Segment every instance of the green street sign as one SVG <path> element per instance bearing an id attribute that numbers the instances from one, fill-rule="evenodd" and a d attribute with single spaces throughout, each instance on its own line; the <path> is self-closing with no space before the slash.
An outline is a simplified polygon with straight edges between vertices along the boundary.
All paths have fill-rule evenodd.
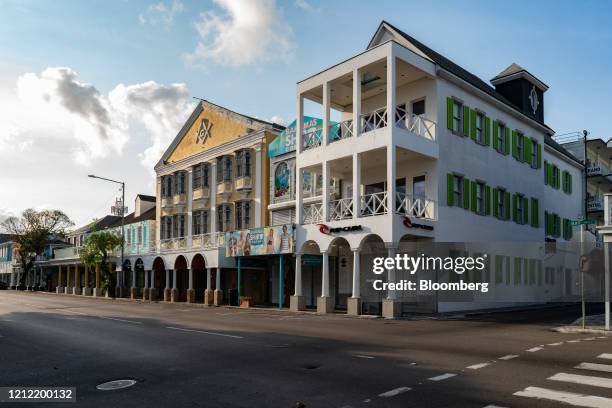
<path id="1" fill-rule="evenodd" d="M 592 225 L 596 223 L 596 221 L 592 219 L 579 219 L 577 220 L 572 220 L 571 222 L 572 226 L 583 225 Z"/>

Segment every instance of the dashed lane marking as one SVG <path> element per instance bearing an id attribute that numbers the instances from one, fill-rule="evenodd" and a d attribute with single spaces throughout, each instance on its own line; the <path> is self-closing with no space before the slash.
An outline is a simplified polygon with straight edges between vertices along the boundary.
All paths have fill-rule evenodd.
<path id="1" fill-rule="evenodd" d="M 603 353 L 596 357 L 603 359 L 612 359 L 612 353 Z"/>
<path id="2" fill-rule="evenodd" d="M 564 373 L 558 373 L 548 378 L 548 380 L 567 382 L 578 384 L 587 385 L 606 388 L 612 388 L 612 379 L 599 377 L 580 375 Z"/>
<path id="3" fill-rule="evenodd" d="M 509 360 L 519 357 L 519 355 L 505 355 L 507 356 L 503 356 L 498 359 L 500 360 Z"/>
<path id="4" fill-rule="evenodd" d="M 496 405 L 488 405 L 482 408 L 507 408 L 505 407 L 504 407 Z"/>
<path id="5" fill-rule="evenodd" d="M 134 324 L 142 324 L 142 322 L 129 320 L 117 318 L 108 317 L 104 316 L 94 316 L 103 319 L 116 321 Z"/>
<path id="6" fill-rule="evenodd" d="M 353 355 L 353 357 L 367 359 L 374 359 L 375 357 L 373 356 L 357 354 Z"/>
<path id="7" fill-rule="evenodd" d="M 450 373 L 446 373 L 441 375 L 429 378 L 428 379 L 428 380 L 433 381 L 441 381 L 446 379 L 451 378 L 457 375 L 458 374 Z"/>
<path id="8" fill-rule="evenodd" d="M 482 368 L 483 368 L 490 365 L 492 363 L 481 363 L 477 364 L 465 367 L 468 369 L 475 370 Z"/>
<path id="9" fill-rule="evenodd" d="M 378 395 L 380 397 L 386 398 L 393 397 L 400 394 L 411 390 L 411 388 L 407 387 L 398 387 L 398 388 L 390 390 L 386 392 L 384 392 Z"/>
<path id="10" fill-rule="evenodd" d="M 214 332 L 205 331 L 190 329 L 180 328 L 174 327 L 168 326 L 170 327 L 165 327 L 168 329 L 181 331 L 198 333 L 203 334 L 219 336 L 233 338 L 239 339 L 243 339 L 245 337 L 240 336 Z"/>
<path id="11" fill-rule="evenodd" d="M 581 341 L 580 339 L 576 339 L 574 340 L 569 340 L 566 342 L 571 343 L 577 343 Z"/>
<path id="12" fill-rule="evenodd" d="M 605 364 L 589 363 L 585 363 L 583 362 L 573 368 L 597 371 L 606 372 L 612 373 L 612 365 Z"/>
<path id="13" fill-rule="evenodd" d="M 546 344 L 549 346 L 558 346 L 563 344 L 563 342 L 555 342 L 557 343 L 552 343 Z"/>
<path id="14" fill-rule="evenodd" d="M 594 408 L 608 408 L 612 407 L 612 399 L 595 396 L 553 390 L 537 387 L 527 387 L 522 391 L 518 391 L 512 395 L 531 398 L 551 400 L 576 406 Z"/>
<path id="15" fill-rule="evenodd" d="M 525 350 L 528 352 L 532 352 L 530 353 L 536 352 L 543 349 L 543 347 L 535 347 Z"/>

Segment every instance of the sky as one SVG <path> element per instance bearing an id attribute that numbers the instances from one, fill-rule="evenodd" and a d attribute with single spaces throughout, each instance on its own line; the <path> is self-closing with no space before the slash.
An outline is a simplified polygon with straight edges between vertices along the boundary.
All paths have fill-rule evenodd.
<path id="1" fill-rule="evenodd" d="M 593 137 L 611 138 L 612 91 L 612 1 L 511 1 L 404 1 L 230 0 L 92 0 L 22 1 L 0 0 L 0 218 L 21 213 L 26 208 L 64 210 L 78 226 L 107 214 L 119 192 L 119 186 L 87 177 L 88 173 L 126 182 L 126 203 L 132 212 L 136 194 L 154 194 L 154 166 L 193 108 L 196 96 L 248 115 L 287 125 L 295 118 L 295 83 L 363 50 L 383 18 L 486 81 L 514 62 L 524 67 L 550 87 L 545 97 L 545 121 L 559 134 L 587 129 Z"/>

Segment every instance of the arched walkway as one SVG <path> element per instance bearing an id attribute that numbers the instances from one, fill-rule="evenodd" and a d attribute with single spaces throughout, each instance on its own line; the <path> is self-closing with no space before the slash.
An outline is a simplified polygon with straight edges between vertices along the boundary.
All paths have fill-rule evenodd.
<path id="1" fill-rule="evenodd" d="M 204 257 L 200 254 L 196 254 L 192 259 L 191 264 L 191 269 L 193 276 L 193 288 L 195 291 L 195 301 L 199 303 L 204 302 L 204 294 L 206 287 L 206 265 Z"/>
<path id="2" fill-rule="evenodd" d="M 165 274 L 166 268 L 163 260 L 161 257 L 157 257 L 153 262 L 152 272 L 153 282 L 150 282 L 151 288 L 151 299 L 152 301 L 160 299 L 163 299 L 164 293 L 165 283 Z"/>
<path id="3" fill-rule="evenodd" d="M 189 281 L 189 273 L 187 265 L 187 261 L 185 257 L 180 255 L 175 259 L 173 273 L 171 283 L 174 292 L 176 292 L 174 300 L 175 301 L 185 302 L 187 299 L 187 292 Z"/>
<path id="4" fill-rule="evenodd" d="M 348 299 L 352 294 L 353 259 L 353 255 L 348 241 L 342 237 L 336 237 L 330 244 L 328 254 L 329 258 L 330 294 L 333 299 L 334 309 L 339 310 L 346 311 Z"/>
<path id="5" fill-rule="evenodd" d="M 375 291 L 370 281 L 373 279 L 380 279 L 387 280 L 386 274 L 378 275 L 374 274 L 374 260 L 377 258 L 383 258 L 387 256 L 387 250 L 384 242 L 380 236 L 372 234 L 363 238 L 359 246 L 360 276 L 359 282 L 361 303 L 361 313 L 371 315 L 382 315 L 382 302 L 386 295 L 384 291 Z"/>
<path id="6" fill-rule="evenodd" d="M 123 263 L 122 273 L 123 275 L 122 277 L 123 281 L 121 282 L 121 286 L 128 289 L 128 290 L 124 292 L 124 296 L 129 294 L 129 290 L 132 286 L 132 265 L 130 260 L 129 259 L 125 259 Z"/>
<path id="7" fill-rule="evenodd" d="M 300 250 L 300 256 L 296 257 L 296 262 L 300 262 L 301 278 L 296 275 L 296 280 L 300 279 L 301 285 L 301 295 L 303 298 L 305 308 L 313 309 L 317 307 L 317 299 L 321 294 L 322 272 L 321 268 L 322 264 L 322 258 L 320 249 L 318 245 L 315 241 L 305 241 Z M 296 263 L 296 269 L 299 267 Z"/>

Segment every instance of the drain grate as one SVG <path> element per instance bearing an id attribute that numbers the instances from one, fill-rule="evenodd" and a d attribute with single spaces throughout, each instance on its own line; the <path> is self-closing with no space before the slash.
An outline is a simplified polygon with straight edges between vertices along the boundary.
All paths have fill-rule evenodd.
<path id="1" fill-rule="evenodd" d="M 122 379 L 110 381 L 100 384 L 96 386 L 97 389 L 103 391 L 109 391 L 123 389 L 128 388 L 136 384 L 136 381 L 131 379 Z"/>

